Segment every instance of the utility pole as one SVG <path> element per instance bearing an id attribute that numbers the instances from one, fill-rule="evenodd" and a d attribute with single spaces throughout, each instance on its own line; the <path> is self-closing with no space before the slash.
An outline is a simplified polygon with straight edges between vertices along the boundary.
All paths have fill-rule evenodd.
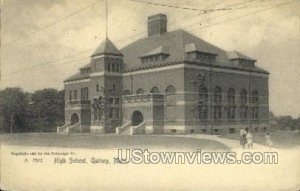
<path id="1" fill-rule="evenodd" d="M 130 77 L 131 83 L 131 95 L 135 94 L 133 92 L 133 79 L 132 70 L 131 73 Z"/>
<path id="2" fill-rule="evenodd" d="M 210 64 L 210 72 L 209 76 L 210 74 L 209 81 L 209 85 L 210 91 L 209 89 L 210 101 L 210 107 L 209 105 L 210 111 L 210 122 L 211 130 L 211 134 L 213 134 L 213 103 L 212 105 L 213 101 L 213 95 L 212 90 L 213 92 L 212 87 L 212 67 Z"/>
<path id="3" fill-rule="evenodd" d="M 248 86 L 249 98 L 249 102 L 248 100 L 249 104 L 249 111 L 250 109 L 249 116 L 250 114 L 249 119 L 250 130 L 252 133 L 252 117 L 253 113 L 252 108 L 252 99 L 251 88 L 251 84 L 252 72 L 250 68 L 249 70 L 249 75 Z"/>
<path id="4" fill-rule="evenodd" d="M 105 0 L 105 7 L 106 11 L 105 9 L 106 23 L 106 35 L 105 33 L 107 39 L 108 37 L 108 2 L 107 1 L 109 0 Z"/>
<path id="5" fill-rule="evenodd" d="M 11 122 L 10 127 L 10 133 L 14 132 L 13 131 L 14 117 L 14 113 L 12 113 L 11 115 L 10 124 Z"/>

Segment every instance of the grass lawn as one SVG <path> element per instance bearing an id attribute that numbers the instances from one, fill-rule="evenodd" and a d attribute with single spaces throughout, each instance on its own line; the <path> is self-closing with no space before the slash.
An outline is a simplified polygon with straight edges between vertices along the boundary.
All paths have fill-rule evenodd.
<path id="1" fill-rule="evenodd" d="M 273 147 L 280 148 L 293 148 L 299 146 L 300 146 L 300 132 L 282 131 L 275 131 L 277 132 L 272 132 L 270 133 L 271 137 L 271 139 L 274 145 Z M 265 133 L 253 133 L 253 139 L 254 143 L 257 143 L 265 145 Z M 221 137 L 233 139 L 238 140 L 240 139 L 240 135 L 237 133 L 235 134 L 231 134 L 221 135 Z"/>
<path id="2" fill-rule="evenodd" d="M 212 140 L 173 136 L 153 135 L 119 136 L 112 134 L 99 135 L 87 134 L 59 135 L 52 133 L 25 133 L 21 134 L 0 134 L 1 144 L 8 145 L 34 146 L 51 147 L 81 148 L 104 149 L 126 148 L 155 149 L 175 149 L 194 150 L 198 149 L 211 150 L 229 150 L 229 147 L 217 141 Z"/>

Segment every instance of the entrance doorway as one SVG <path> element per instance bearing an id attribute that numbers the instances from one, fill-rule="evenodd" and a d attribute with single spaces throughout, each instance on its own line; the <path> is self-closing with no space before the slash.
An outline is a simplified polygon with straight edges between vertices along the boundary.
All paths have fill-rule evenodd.
<path id="1" fill-rule="evenodd" d="M 143 122 L 143 116 L 141 112 L 139 111 L 134 111 L 131 118 L 132 124 L 134 126 L 138 125 Z"/>
<path id="2" fill-rule="evenodd" d="M 79 118 L 77 114 L 75 112 L 73 115 L 72 113 L 71 120 L 71 125 L 73 125 L 79 122 Z"/>

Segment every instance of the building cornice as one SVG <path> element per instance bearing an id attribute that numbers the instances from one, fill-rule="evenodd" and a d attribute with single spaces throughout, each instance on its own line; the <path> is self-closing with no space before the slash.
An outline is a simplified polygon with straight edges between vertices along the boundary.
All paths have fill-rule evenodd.
<path id="1" fill-rule="evenodd" d="M 180 64 L 187 64 L 200 66 L 224 69 L 239 71 L 249 72 L 256 73 L 270 74 L 269 72 L 260 70 L 261 69 L 253 68 L 246 68 L 229 66 L 221 65 L 217 63 L 218 64 L 209 64 L 197 61 L 187 60 L 177 60 L 179 61 L 167 62 L 158 64 L 154 64 L 150 65 L 137 67 L 128 69 L 125 70 L 124 73 L 132 72 L 136 71 L 145 70 L 149 69 L 156 68 L 173 65 Z"/>

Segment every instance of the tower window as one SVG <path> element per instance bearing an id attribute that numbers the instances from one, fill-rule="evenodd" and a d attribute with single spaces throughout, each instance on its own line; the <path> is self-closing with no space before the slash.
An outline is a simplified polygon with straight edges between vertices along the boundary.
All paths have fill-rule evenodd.
<path id="1" fill-rule="evenodd" d="M 77 100 L 77 90 L 74 90 L 74 100 Z"/>
<path id="2" fill-rule="evenodd" d="M 116 64 L 112 63 L 112 72 L 113 72 L 117 71 L 115 69 L 115 65 Z"/>
<path id="3" fill-rule="evenodd" d="M 97 83 L 96 87 L 96 91 L 99 92 L 99 85 Z"/>
<path id="4" fill-rule="evenodd" d="M 72 100 L 72 91 L 69 91 L 69 100 Z"/>

